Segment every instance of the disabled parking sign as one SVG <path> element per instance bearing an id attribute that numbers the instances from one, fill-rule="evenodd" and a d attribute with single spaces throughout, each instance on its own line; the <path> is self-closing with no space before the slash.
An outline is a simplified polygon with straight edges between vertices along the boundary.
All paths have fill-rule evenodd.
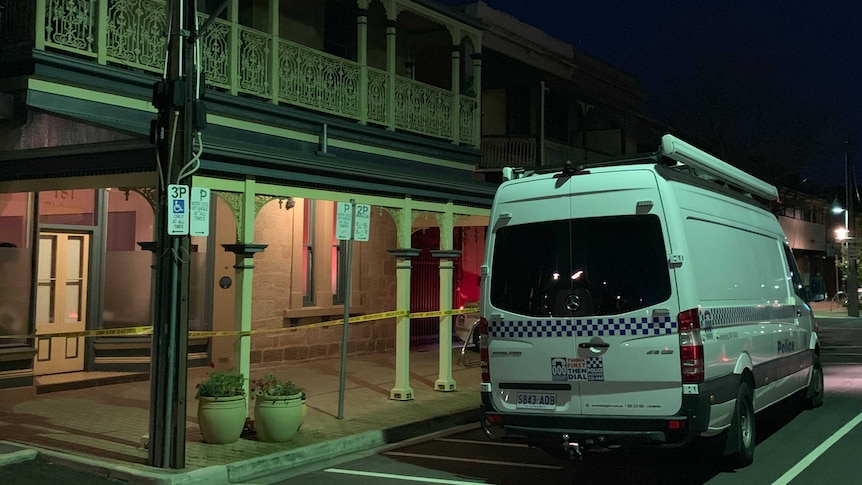
<path id="1" fill-rule="evenodd" d="M 167 200 L 168 214 L 167 229 L 168 235 L 189 235 L 189 186 L 185 185 L 172 184 L 168 186 L 168 202 Z"/>

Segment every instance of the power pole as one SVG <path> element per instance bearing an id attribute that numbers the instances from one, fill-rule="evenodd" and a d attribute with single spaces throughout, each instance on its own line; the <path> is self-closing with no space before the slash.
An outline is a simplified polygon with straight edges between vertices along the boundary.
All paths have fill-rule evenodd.
<path id="1" fill-rule="evenodd" d="M 191 0 L 168 0 L 166 4 L 166 31 L 168 38 L 168 59 L 164 78 L 154 85 L 153 104 L 158 110 L 158 117 L 153 126 L 152 137 L 157 146 L 159 179 L 158 184 L 158 209 L 156 213 L 155 275 L 156 281 L 152 351 L 149 444 L 148 465 L 163 468 L 185 468 L 185 454 L 188 334 L 188 304 L 190 241 L 187 229 L 185 234 L 171 235 L 170 227 L 177 212 L 190 209 L 170 203 L 169 184 L 185 184 L 191 174 L 187 164 L 193 159 L 196 102 L 195 29 L 196 21 L 195 2 Z"/>
<path id="2" fill-rule="evenodd" d="M 859 308 L 858 285 L 857 267 L 858 247 L 855 232 L 855 222 L 856 190 L 855 178 L 853 173 L 849 141 L 845 140 L 846 199 L 847 203 L 847 250 L 848 264 L 847 287 L 846 289 L 848 301 L 848 316 L 853 317 L 859 317 Z"/>

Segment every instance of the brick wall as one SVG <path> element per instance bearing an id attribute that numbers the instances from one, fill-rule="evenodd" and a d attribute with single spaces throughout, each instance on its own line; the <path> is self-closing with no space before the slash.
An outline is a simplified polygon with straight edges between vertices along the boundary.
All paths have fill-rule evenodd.
<path id="1" fill-rule="evenodd" d="M 296 266 L 295 251 L 302 251 L 301 221 L 302 211 L 278 209 L 278 201 L 272 201 L 262 208 L 255 222 L 255 242 L 269 245 L 264 252 L 255 256 L 253 287 L 252 325 L 253 330 L 290 328 L 281 332 L 256 334 L 252 336 L 251 363 L 336 357 L 341 355 L 342 326 L 307 327 L 302 325 L 343 318 L 343 306 L 324 302 L 313 307 L 302 307 L 291 301 L 291 294 L 302 290 L 293 286 L 301 285 L 301 268 Z M 373 207 L 370 240 L 366 242 L 354 242 L 351 293 L 351 314 L 367 314 L 394 310 L 396 290 L 395 259 L 386 251 L 396 247 L 396 235 L 394 222 L 386 212 Z M 362 353 L 381 352 L 394 349 L 395 340 L 394 319 L 390 318 L 385 320 L 350 323 L 348 353 Z M 329 252 L 318 250 L 318 264 L 328 264 Z M 317 207 L 318 212 L 329 204 L 319 203 Z M 329 280 L 318 283 L 329 286 Z"/>

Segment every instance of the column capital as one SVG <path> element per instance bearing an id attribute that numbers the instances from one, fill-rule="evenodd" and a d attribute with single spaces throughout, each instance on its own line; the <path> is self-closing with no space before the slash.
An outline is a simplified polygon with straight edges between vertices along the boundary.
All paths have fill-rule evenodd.
<path id="1" fill-rule="evenodd" d="M 398 248 L 386 250 L 386 251 L 397 258 L 410 258 L 417 257 L 421 253 L 422 249 L 410 248 Z"/>
<path id="2" fill-rule="evenodd" d="M 262 252 L 269 246 L 265 244 L 247 243 L 238 243 L 234 244 L 221 244 L 225 251 L 234 253 L 237 255 L 245 257 L 253 257 L 257 253 Z"/>
<path id="3" fill-rule="evenodd" d="M 459 250 L 447 250 L 430 250 L 431 255 L 435 258 L 448 259 L 456 259 L 460 257 L 463 251 Z"/>
<path id="4" fill-rule="evenodd" d="M 156 249 L 156 242 L 154 241 L 146 241 L 142 242 L 137 242 L 137 243 L 141 248 L 142 250 L 149 251 L 155 253 Z"/>

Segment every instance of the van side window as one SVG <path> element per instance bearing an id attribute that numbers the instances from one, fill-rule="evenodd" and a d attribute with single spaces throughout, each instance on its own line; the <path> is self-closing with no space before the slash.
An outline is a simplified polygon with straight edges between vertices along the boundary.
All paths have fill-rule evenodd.
<path id="1" fill-rule="evenodd" d="M 794 256 L 789 246 L 785 243 L 783 247 L 787 263 L 793 289 L 796 294 L 805 301 L 810 301 L 810 298 L 807 294 Z"/>
<path id="2" fill-rule="evenodd" d="M 496 231 L 493 253 L 490 288 L 491 303 L 497 308 L 529 316 L 575 316 L 619 314 L 651 306 L 667 300 L 671 294 L 669 270 L 660 220 L 656 215 L 625 215 L 621 216 L 548 221 L 503 227 Z"/>

